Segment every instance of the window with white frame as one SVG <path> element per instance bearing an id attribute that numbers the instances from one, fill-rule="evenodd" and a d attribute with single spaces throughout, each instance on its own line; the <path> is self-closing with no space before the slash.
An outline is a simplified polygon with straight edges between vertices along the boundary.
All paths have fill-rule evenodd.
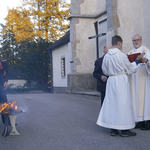
<path id="1" fill-rule="evenodd" d="M 66 70 L 65 65 L 65 57 L 62 57 L 61 60 L 61 76 L 63 79 L 66 75 L 66 71 L 65 68 Z"/>

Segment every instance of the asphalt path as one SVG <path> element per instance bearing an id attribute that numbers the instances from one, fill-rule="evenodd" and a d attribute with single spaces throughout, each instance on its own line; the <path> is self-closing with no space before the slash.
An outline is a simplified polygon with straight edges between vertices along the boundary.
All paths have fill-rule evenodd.
<path id="1" fill-rule="evenodd" d="M 16 100 L 18 104 L 19 108 L 23 109 L 24 112 L 17 115 L 17 128 L 21 135 L 19 136 L 12 136 L 4 137 L 0 135 L 0 146 L 0 150 L 150 150 L 150 131 L 143 131 L 136 129 L 135 132 L 137 132 L 137 136 L 133 137 L 124 138 L 119 136 L 115 137 L 111 137 L 109 134 L 109 130 L 100 127 L 96 125 L 96 121 L 99 113 L 100 107 L 100 102 L 99 97 L 95 96 L 80 95 L 74 94 L 61 94 L 37 93 L 32 94 L 12 94 L 8 95 L 9 100 Z M 2 133 L 2 128 L 1 126 L 0 134 Z M 0 124 L 2 124 L 0 119 Z"/>

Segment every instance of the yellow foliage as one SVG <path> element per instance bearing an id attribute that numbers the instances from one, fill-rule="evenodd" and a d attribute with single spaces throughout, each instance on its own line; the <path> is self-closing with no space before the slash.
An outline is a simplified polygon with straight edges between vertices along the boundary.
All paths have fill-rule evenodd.
<path id="1" fill-rule="evenodd" d="M 6 31 L 3 32 L 8 32 L 7 30 L 11 31 L 12 32 L 14 33 L 15 38 L 17 42 L 20 42 L 26 40 L 32 40 L 34 36 L 34 32 L 33 27 L 34 29 L 34 25 L 31 21 L 29 15 L 28 17 L 29 11 L 24 9 L 19 10 L 15 9 L 10 9 L 8 12 L 8 14 L 6 18 L 5 17 L 6 23 L 7 31 L 6 29 Z"/>
<path id="2" fill-rule="evenodd" d="M 70 14 L 70 4 L 65 3 L 61 0 L 24 0 L 24 3 L 22 7 L 14 9 L 10 9 L 6 18 L 6 25 L 7 29 L 14 33 L 16 41 L 19 42 L 26 40 L 32 40 L 35 38 L 41 39 L 42 38 L 52 42 L 58 39 L 65 34 L 69 27 L 69 23 L 68 18 Z M 3 32 L 8 32 L 4 30 L 3 30 Z"/>
<path id="3" fill-rule="evenodd" d="M 37 35 L 37 36 L 41 36 L 38 38 L 43 38 L 50 41 L 54 41 L 64 34 L 68 29 L 69 27 L 69 21 L 66 19 L 69 17 L 70 13 L 70 4 L 67 4 L 63 2 L 60 0 L 26 0 L 25 2 L 28 6 L 33 17 L 34 23 L 37 28 L 38 31 L 36 31 Z M 63 25 L 64 23 L 68 25 Z"/>

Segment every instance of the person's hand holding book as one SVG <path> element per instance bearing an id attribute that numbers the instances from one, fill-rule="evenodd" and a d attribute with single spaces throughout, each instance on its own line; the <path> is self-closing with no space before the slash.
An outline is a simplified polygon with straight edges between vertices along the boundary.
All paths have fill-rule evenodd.
<path id="1" fill-rule="evenodd" d="M 147 63 L 148 61 L 148 59 L 144 57 L 142 59 L 142 63 Z"/>
<path id="2" fill-rule="evenodd" d="M 142 60 L 143 56 L 142 54 L 141 54 L 137 56 L 136 60 L 140 60 L 138 61 Z"/>

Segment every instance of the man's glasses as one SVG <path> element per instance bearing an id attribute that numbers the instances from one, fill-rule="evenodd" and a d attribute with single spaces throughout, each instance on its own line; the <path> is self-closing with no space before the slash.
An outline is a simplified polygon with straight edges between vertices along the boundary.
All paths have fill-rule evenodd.
<path id="1" fill-rule="evenodd" d="M 133 42 L 140 41 L 142 40 L 140 39 L 136 39 L 132 40 Z"/>

